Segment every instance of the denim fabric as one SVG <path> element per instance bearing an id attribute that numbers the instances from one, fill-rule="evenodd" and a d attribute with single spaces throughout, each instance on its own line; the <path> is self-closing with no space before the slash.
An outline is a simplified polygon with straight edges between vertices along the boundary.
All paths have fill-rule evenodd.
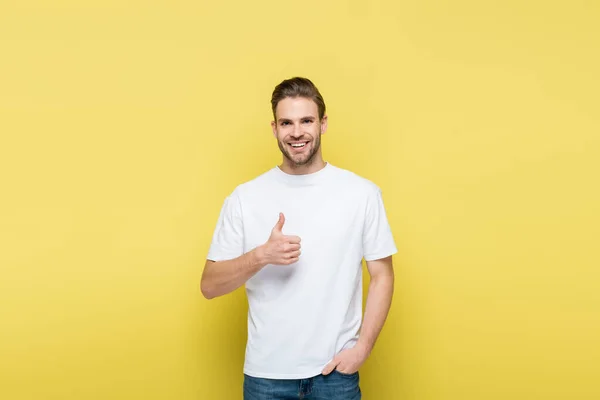
<path id="1" fill-rule="evenodd" d="M 244 385 L 243 383 L 244 400 L 355 400 L 361 400 L 361 391 L 359 385 L 359 373 L 349 374 L 344 374 L 335 370 L 327 375 L 320 375 L 305 379 L 272 379 L 258 378 L 244 375 Z"/>

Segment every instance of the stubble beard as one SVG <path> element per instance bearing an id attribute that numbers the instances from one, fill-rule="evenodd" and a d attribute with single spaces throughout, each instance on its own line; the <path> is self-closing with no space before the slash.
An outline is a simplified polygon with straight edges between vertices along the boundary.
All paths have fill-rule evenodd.
<path id="1" fill-rule="evenodd" d="M 289 153 L 287 148 L 287 144 L 279 140 L 278 141 L 278 146 L 284 157 L 288 159 L 290 162 L 296 166 L 302 166 L 310 163 L 313 159 L 320 147 L 321 137 L 321 131 L 312 143 L 312 147 L 310 153 L 305 157 L 307 158 L 296 159 Z"/>

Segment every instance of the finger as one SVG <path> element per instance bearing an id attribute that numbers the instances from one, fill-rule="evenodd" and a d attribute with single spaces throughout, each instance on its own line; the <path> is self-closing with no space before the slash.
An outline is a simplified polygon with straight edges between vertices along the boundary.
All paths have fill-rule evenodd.
<path id="1" fill-rule="evenodd" d="M 285 240 L 286 239 L 288 243 L 296 244 L 300 244 L 301 240 L 302 239 L 298 236 L 290 235 L 286 236 L 285 235 Z"/>
<path id="2" fill-rule="evenodd" d="M 338 364 L 338 361 L 334 359 L 329 363 L 326 366 L 323 370 L 322 373 L 323 375 L 327 375 L 331 373 L 335 368 Z"/>
<path id="3" fill-rule="evenodd" d="M 287 257 L 292 258 L 299 258 L 299 257 L 301 253 L 299 250 L 297 251 L 293 251 L 295 252 L 288 253 Z"/>
<path id="4" fill-rule="evenodd" d="M 340 363 L 338 366 L 336 366 L 335 370 L 343 374 L 349 375 L 353 373 L 353 369 L 351 368 L 346 367 L 348 366 L 342 367 Z"/>
<path id="5" fill-rule="evenodd" d="M 286 260 L 284 263 L 285 265 L 289 265 L 299 261 L 299 258 L 297 257 L 293 258 L 291 258 Z"/>
<path id="6" fill-rule="evenodd" d="M 280 212 L 279 214 L 279 218 L 276 224 L 273 229 L 273 231 L 281 233 L 282 231 L 283 226 L 285 222 L 285 218 L 284 214 Z"/>
<path id="7" fill-rule="evenodd" d="M 301 246 L 298 244 L 286 244 L 284 247 L 284 251 L 289 252 L 296 251 L 300 250 Z"/>

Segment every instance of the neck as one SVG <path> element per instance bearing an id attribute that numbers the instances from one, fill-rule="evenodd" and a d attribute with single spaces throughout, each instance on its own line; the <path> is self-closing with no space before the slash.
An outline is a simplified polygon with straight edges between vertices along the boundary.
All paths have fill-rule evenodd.
<path id="1" fill-rule="evenodd" d="M 321 155 L 322 154 L 316 154 L 310 162 L 303 165 L 297 165 L 284 156 L 282 164 L 278 167 L 284 172 L 290 174 L 297 175 L 301 175 L 314 173 L 324 168 L 326 164 Z"/>

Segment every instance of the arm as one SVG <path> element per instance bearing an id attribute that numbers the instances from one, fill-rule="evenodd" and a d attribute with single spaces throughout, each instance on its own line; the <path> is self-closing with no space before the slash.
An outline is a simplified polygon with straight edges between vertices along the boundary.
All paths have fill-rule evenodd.
<path id="1" fill-rule="evenodd" d="M 229 260 L 217 261 L 207 260 L 203 272 L 201 280 L 201 291 L 204 296 L 209 299 L 229 293 L 240 287 L 255 274 L 266 265 L 262 258 L 260 248 L 256 248 L 236 258 Z"/>
<path id="2" fill-rule="evenodd" d="M 390 256 L 379 260 L 367 261 L 367 267 L 371 277 L 368 292 L 363 322 L 360 333 L 357 345 L 361 346 L 367 354 L 370 354 L 387 317 L 391 304 L 394 287 L 394 274 L 392 261 L 392 257 Z"/>
<path id="3" fill-rule="evenodd" d="M 341 351 L 321 372 L 326 375 L 336 369 L 342 373 L 350 374 L 358 371 L 370 354 L 387 317 L 391 305 L 394 283 L 394 274 L 392 262 L 392 255 L 384 258 L 370 261 L 367 261 L 367 267 L 371 277 L 368 292 L 366 306 L 360 333 L 357 344 L 352 348 Z"/>

